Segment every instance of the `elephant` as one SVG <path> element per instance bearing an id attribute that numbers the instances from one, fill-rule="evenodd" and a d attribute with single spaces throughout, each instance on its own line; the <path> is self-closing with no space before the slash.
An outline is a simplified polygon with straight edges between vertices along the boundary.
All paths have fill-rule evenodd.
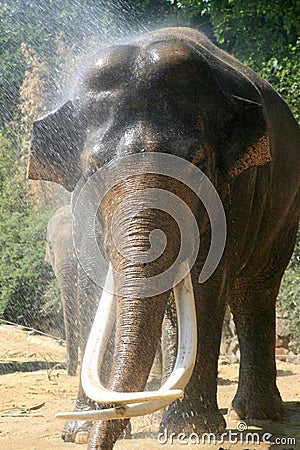
<path id="1" fill-rule="evenodd" d="M 72 224 L 72 210 L 71 205 L 65 205 L 58 209 L 49 220 L 47 227 L 45 261 L 51 265 L 59 285 L 64 316 L 64 320 L 66 336 L 67 354 L 67 364 L 68 374 L 72 376 L 76 376 L 78 361 L 78 348 L 83 355 L 86 342 L 95 313 L 102 291 L 98 285 L 94 283 L 82 269 L 79 263 L 73 243 Z"/>
<path id="2" fill-rule="evenodd" d="M 67 368 L 69 376 L 75 376 L 77 371 L 78 361 L 78 349 L 83 354 L 92 323 L 102 290 L 90 279 L 80 266 L 75 251 L 73 243 L 72 226 L 72 212 L 71 205 L 65 205 L 57 210 L 49 220 L 47 228 L 47 238 L 45 261 L 51 265 L 59 285 L 63 310 L 66 337 L 67 355 Z M 77 434 L 84 433 L 90 429 L 91 423 L 84 421 L 79 422 L 75 421 L 69 421 L 65 426 L 62 435 L 65 441 L 75 441 Z M 76 410 L 87 409 L 92 402 L 87 398 L 80 384 L 78 391 L 78 395 L 75 406 Z M 106 360 L 102 367 L 102 375 L 104 379 L 108 378 L 110 365 L 109 352 L 112 352 L 112 343 L 111 343 Z"/>
<path id="3" fill-rule="evenodd" d="M 28 172 L 30 179 L 42 179 L 58 183 L 71 192 L 81 181 L 90 187 L 91 202 L 99 200 L 96 210 L 104 225 L 104 251 L 113 275 L 109 285 L 114 287 L 117 300 L 116 342 L 107 391 L 103 392 L 100 382 L 87 381 L 86 390 L 104 407 L 91 415 L 95 421 L 88 442 L 88 449 L 111 449 L 132 415 L 142 414 L 169 404 L 160 428 L 176 433 L 222 433 L 226 424 L 217 404 L 217 367 L 225 306 L 229 304 L 237 331 L 241 355 L 238 388 L 231 405 L 232 415 L 245 420 L 278 419 L 283 412 L 283 404 L 276 382 L 275 345 L 275 303 L 282 276 L 294 249 L 300 210 L 300 128 L 286 103 L 270 85 L 249 68 L 216 46 L 204 35 L 190 28 L 163 28 L 148 33 L 127 42 L 104 49 L 92 60 L 79 81 L 74 97 L 59 108 L 34 122 Z M 178 352 L 190 353 L 188 361 L 180 354 L 172 375 L 160 390 L 148 394 L 143 392 L 161 334 L 163 319 L 168 303 L 178 308 Z M 171 273 L 171 285 L 159 290 L 159 283 L 152 282 L 174 264 L 186 233 L 189 250 L 179 261 L 185 269 L 183 278 Z M 217 194 L 205 205 L 186 181 L 195 168 L 204 175 L 198 189 L 202 191 L 207 178 Z M 177 219 L 158 206 L 162 191 L 168 200 L 180 198 L 184 225 L 182 234 Z M 186 210 L 191 210 L 202 242 L 192 264 L 189 256 L 194 252 L 194 235 L 190 235 L 193 219 L 186 219 Z M 211 249 L 222 253 L 209 277 L 202 277 Z M 223 209 L 226 222 L 225 239 L 214 244 L 213 228 L 220 223 Z M 164 251 L 154 258 L 151 253 L 153 237 L 165 237 Z M 103 194 L 103 186 L 110 180 L 101 181 L 104 169 L 121 178 Z M 146 194 L 151 191 L 158 195 L 155 207 L 150 208 Z M 161 161 L 173 162 L 162 173 L 159 165 Z M 89 364 L 87 371 L 95 364 L 91 353 L 86 352 Z M 175 381 L 177 368 L 185 370 L 179 382 Z M 174 159 L 182 165 L 172 177 Z M 90 332 L 97 337 L 97 321 Z M 101 340 L 99 347 L 102 352 L 105 347 Z M 179 322 L 183 310 L 184 323 Z M 221 205 L 216 207 L 218 197 Z"/>
<path id="4" fill-rule="evenodd" d="M 75 376 L 77 371 L 78 359 L 78 348 L 83 355 L 86 343 L 102 291 L 98 285 L 91 280 L 80 266 L 73 244 L 72 221 L 72 210 L 71 205 L 62 206 L 53 214 L 48 223 L 47 229 L 45 261 L 51 265 L 59 284 L 63 309 L 66 336 L 67 356 L 67 365 L 68 375 Z M 169 366 L 172 362 L 175 351 L 174 346 L 175 338 L 169 339 L 165 336 L 163 349 L 170 357 L 162 356 L 162 349 L 160 344 L 147 382 L 148 388 L 156 388 L 162 376 L 163 363 L 168 366 L 164 368 L 165 373 L 170 371 Z M 66 442 L 83 441 L 92 424 L 88 421 L 67 421 L 61 436 Z M 80 382 L 75 407 L 76 411 L 88 410 L 94 403 L 85 395 Z M 106 352 L 106 357 L 102 366 L 102 379 L 107 380 L 109 375 L 114 344 L 112 336 Z M 170 330 L 174 332 L 175 328 L 171 326 L 166 317 L 164 331 Z M 129 437 L 130 427 L 125 435 Z"/>
<path id="5" fill-rule="evenodd" d="M 59 285 L 63 310 L 66 337 L 67 355 L 67 368 L 69 376 L 75 376 L 77 371 L 79 338 L 78 333 L 78 325 L 77 284 L 78 262 L 73 248 L 72 231 L 72 217 L 70 204 L 57 210 L 51 218 L 48 223 L 47 229 L 45 261 L 51 265 L 57 279 Z"/>

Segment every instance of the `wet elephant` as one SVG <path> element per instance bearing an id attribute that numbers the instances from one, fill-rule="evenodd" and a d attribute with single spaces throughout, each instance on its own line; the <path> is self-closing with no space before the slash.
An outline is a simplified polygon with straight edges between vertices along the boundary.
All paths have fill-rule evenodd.
<path id="1" fill-rule="evenodd" d="M 66 338 L 68 374 L 72 376 L 76 375 L 78 362 L 78 348 L 83 356 L 90 329 L 102 291 L 100 287 L 89 278 L 80 265 L 73 244 L 72 219 L 72 212 L 71 205 L 65 205 L 57 210 L 49 220 L 47 228 L 47 240 L 45 260 L 51 265 L 58 281 L 63 309 Z M 165 357 L 161 353 L 161 345 L 158 346 L 156 357 L 147 382 L 147 389 L 157 388 L 162 376 L 162 366 L 164 360 L 165 366 L 164 370 L 167 374 L 170 370 L 170 365 L 174 357 L 174 345 L 177 337 L 169 338 L 170 330 L 174 334 L 175 330 L 166 316 L 164 330 L 164 341 Z M 70 420 L 65 425 L 62 436 L 65 441 L 84 441 L 86 433 L 92 425 L 90 421 L 76 421 Z M 114 340 L 112 334 L 102 366 L 101 377 L 106 384 L 109 376 L 113 352 Z M 80 382 L 75 407 L 76 412 L 89 409 L 95 406 L 86 395 Z"/>
<path id="2" fill-rule="evenodd" d="M 145 173 L 125 174 L 124 179 L 106 193 L 98 212 L 105 225 L 105 250 L 114 272 L 114 285 L 118 293 L 117 309 L 116 344 L 109 384 L 112 393 L 103 393 L 98 384 L 93 394 L 97 401 L 104 398 L 119 407 L 99 411 L 89 441 L 89 449 L 110 449 L 128 422 L 127 417 L 139 411 L 146 412 L 166 402 L 171 403 L 161 425 L 171 432 L 222 432 L 226 424 L 217 404 L 217 365 L 225 306 L 229 302 L 237 330 L 241 352 L 239 385 L 231 407 L 238 417 L 246 419 L 277 419 L 283 411 L 283 404 L 276 385 L 275 346 L 275 302 L 282 276 L 293 250 L 299 221 L 300 141 L 300 128 L 283 99 L 258 75 L 212 44 L 204 35 L 187 28 L 171 28 L 154 31 L 125 45 L 114 46 L 102 51 L 86 71 L 75 97 L 60 108 L 34 123 L 32 144 L 29 162 L 29 176 L 33 179 L 46 179 L 60 184 L 72 192 L 81 176 L 88 181 L 105 166 L 112 169 L 124 157 L 140 155 L 139 168 L 145 163 Z M 178 304 L 190 305 L 194 295 L 198 341 L 192 374 L 185 377 L 185 386 L 171 378 L 167 389 L 145 397 L 144 389 L 161 332 L 163 318 L 172 289 L 154 295 L 151 283 L 148 296 L 141 281 L 154 278 L 171 266 L 179 251 L 181 235 L 176 221 L 162 209 L 149 207 L 144 191 L 153 189 L 181 199 L 194 214 L 201 238 L 201 245 L 189 274 L 185 277 L 186 291 L 174 282 L 174 295 L 179 292 Z M 191 164 L 201 170 L 214 186 L 224 207 L 227 225 L 227 238 L 223 255 L 214 273 L 203 283 L 198 282 L 209 253 L 213 226 L 218 219 L 212 214 L 211 228 L 207 211 L 195 193 L 180 181 L 180 172 L 176 176 L 156 175 L 159 171 L 152 154 L 175 155 L 182 160 L 182 170 L 188 179 Z M 155 259 L 143 260 L 143 255 L 148 254 L 153 230 L 158 229 L 165 235 L 165 251 Z M 175 394 L 184 388 L 184 397 L 173 402 Z M 116 219 L 113 212 L 118 209 L 123 211 Z M 183 301 L 180 294 L 185 292 L 189 293 Z M 145 200 L 134 201 L 135 194 Z M 146 162 L 153 159 L 153 167 Z M 99 192 L 103 188 L 100 177 Z M 97 196 L 97 184 L 93 192 Z"/>

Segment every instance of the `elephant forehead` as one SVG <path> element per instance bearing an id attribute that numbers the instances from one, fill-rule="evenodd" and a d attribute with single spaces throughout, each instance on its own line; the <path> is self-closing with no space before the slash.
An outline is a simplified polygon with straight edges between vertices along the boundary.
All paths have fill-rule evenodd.
<path id="1" fill-rule="evenodd" d="M 93 66 L 87 71 L 83 86 L 88 90 L 109 90 L 123 86 L 134 80 L 150 81 L 159 78 L 164 78 L 168 80 L 170 76 L 174 76 L 180 73 L 187 78 L 191 78 L 195 73 L 199 74 L 200 67 L 208 66 L 205 58 L 198 53 L 195 49 L 179 41 L 161 41 L 143 45 L 122 45 L 109 48 L 99 54 Z"/>
<path id="2" fill-rule="evenodd" d="M 195 79 L 199 80 L 203 73 L 203 69 L 209 71 L 207 62 L 203 56 L 192 47 L 179 41 L 159 41 L 140 48 L 140 53 L 136 59 L 134 68 L 137 78 L 149 81 L 156 81 L 158 80 L 176 83 L 182 81 L 194 83 Z"/>
<path id="3" fill-rule="evenodd" d="M 132 66 L 135 56 L 137 52 L 137 48 L 133 46 L 122 45 L 109 48 L 102 51 L 96 58 L 92 65 L 88 68 L 83 81 L 83 87 L 88 90 L 108 90 L 116 85 L 126 81 L 131 78 Z"/>
<path id="4" fill-rule="evenodd" d="M 198 53 L 191 47 L 181 42 L 177 41 L 169 41 L 171 42 L 159 41 L 161 42 L 156 42 L 148 46 L 144 49 L 145 58 L 145 62 L 151 65 L 158 70 L 162 68 L 168 68 L 172 69 L 177 66 L 182 64 L 186 64 L 190 65 L 197 61 L 199 57 Z"/>

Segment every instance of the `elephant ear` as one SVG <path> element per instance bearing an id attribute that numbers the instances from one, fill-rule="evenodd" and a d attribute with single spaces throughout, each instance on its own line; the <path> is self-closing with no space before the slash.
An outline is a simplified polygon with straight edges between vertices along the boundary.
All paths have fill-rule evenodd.
<path id="1" fill-rule="evenodd" d="M 33 129 L 28 162 L 28 178 L 35 180 L 42 180 L 51 181 L 60 184 L 68 190 L 73 191 L 81 174 L 80 159 L 83 148 L 84 140 L 85 128 L 76 115 L 74 106 L 72 101 L 66 101 L 62 106 L 39 119 L 33 122 Z"/>
<path id="2" fill-rule="evenodd" d="M 223 122 L 223 142 L 219 145 L 220 151 L 221 168 L 229 178 L 234 178 L 238 176 L 250 167 L 261 166 L 266 164 L 271 161 L 270 140 L 265 119 L 263 113 L 263 109 L 261 104 L 229 94 L 224 94 L 226 108 L 223 118 L 219 119 Z"/>

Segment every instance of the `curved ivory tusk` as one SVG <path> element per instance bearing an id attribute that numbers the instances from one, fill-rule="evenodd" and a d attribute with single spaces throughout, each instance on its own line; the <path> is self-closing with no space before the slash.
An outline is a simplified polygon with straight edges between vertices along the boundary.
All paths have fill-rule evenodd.
<path id="1" fill-rule="evenodd" d="M 184 280 L 174 287 L 174 292 L 178 322 L 178 349 L 177 356 L 174 368 L 169 378 L 159 390 L 154 392 L 134 393 L 128 394 L 136 398 L 141 399 L 141 394 L 145 394 L 143 401 L 148 401 L 148 403 L 139 403 L 137 399 L 134 404 L 128 404 L 112 408 L 92 411 L 65 413 L 57 414 L 56 417 L 64 419 L 95 420 L 104 420 L 126 418 L 148 414 L 168 406 L 174 399 L 168 394 L 177 392 L 181 394 L 189 380 L 193 370 L 196 358 L 197 344 L 197 325 L 192 283 L 189 272 Z M 115 394 L 118 399 L 115 403 L 120 403 L 118 392 L 108 392 Z M 182 396 L 177 394 L 177 397 Z M 128 393 L 121 393 L 122 395 Z"/>
<path id="2" fill-rule="evenodd" d="M 172 401 L 163 400 L 165 401 L 158 401 L 146 403 L 139 403 L 126 405 L 122 405 L 112 408 L 96 410 L 77 412 L 72 412 L 58 413 L 54 416 L 59 419 L 68 420 L 116 420 L 135 417 L 150 414 L 156 411 L 164 408 L 168 406 Z"/>
<path id="3" fill-rule="evenodd" d="M 162 392 L 155 391 L 139 392 L 117 392 L 105 388 L 100 381 L 98 368 L 101 367 L 108 340 L 112 331 L 115 320 L 115 308 L 113 290 L 113 270 L 111 265 L 110 265 L 101 299 L 91 330 L 83 358 L 82 369 L 82 385 L 84 390 L 88 397 L 97 402 L 104 403 L 113 403 L 122 404 L 162 400 L 169 399 L 172 401 L 182 396 L 183 392 L 178 389 L 170 391 L 165 390 Z"/>
<path id="4" fill-rule="evenodd" d="M 116 315 L 116 309 L 115 300 L 113 292 L 113 270 L 110 263 L 106 279 L 105 284 L 96 314 L 93 323 L 86 346 L 82 362 L 81 379 L 83 388 L 89 397 L 93 399 L 91 395 L 94 379 L 99 380 L 98 371 L 102 364 L 105 351 L 107 347 L 108 341 L 114 326 Z"/>

